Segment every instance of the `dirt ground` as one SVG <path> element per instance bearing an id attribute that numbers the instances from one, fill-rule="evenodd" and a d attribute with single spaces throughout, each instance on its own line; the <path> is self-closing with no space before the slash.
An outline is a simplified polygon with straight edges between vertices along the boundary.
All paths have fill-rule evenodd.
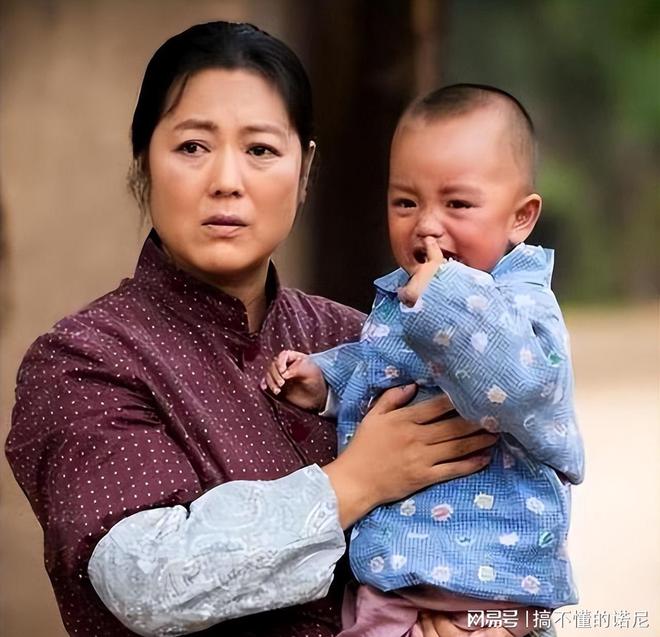
<path id="1" fill-rule="evenodd" d="M 660 506 L 660 399 L 659 308 L 657 304 L 642 307 L 566 312 L 572 337 L 577 384 L 577 407 L 587 451 L 587 480 L 574 491 L 574 509 L 570 550 L 581 595 L 580 604 L 554 616 L 565 625 L 558 630 L 562 637 L 660 635 Z M 41 534 L 25 501 L 11 477 L 3 457 L 0 469 L 0 634 L 4 637 L 57 637 L 65 636 L 42 564 Z M 2 439 L 6 434 L 8 413 L 2 413 Z M 646 618 L 649 628 L 634 627 L 636 612 L 638 626 Z"/>

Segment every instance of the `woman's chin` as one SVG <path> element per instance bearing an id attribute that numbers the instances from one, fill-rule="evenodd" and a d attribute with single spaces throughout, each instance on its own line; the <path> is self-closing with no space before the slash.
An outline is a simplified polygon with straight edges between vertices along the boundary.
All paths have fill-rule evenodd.
<path id="1" fill-rule="evenodd" d="M 224 284 L 231 285 L 252 285 L 256 278 L 260 279 L 267 272 L 268 260 L 256 260 L 246 259 L 244 254 L 232 254 L 232 251 L 224 251 L 223 255 L 215 255 L 211 258 L 198 262 L 197 269 L 200 275 L 220 286 Z"/>

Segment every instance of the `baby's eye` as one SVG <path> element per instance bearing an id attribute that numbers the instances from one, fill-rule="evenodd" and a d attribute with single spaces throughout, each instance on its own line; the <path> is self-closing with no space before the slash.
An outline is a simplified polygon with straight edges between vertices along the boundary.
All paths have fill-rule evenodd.
<path id="1" fill-rule="evenodd" d="M 186 155 L 195 156 L 201 154 L 202 151 L 206 150 L 201 144 L 192 141 L 188 141 L 180 145 L 177 150 L 181 152 Z"/>
<path id="2" fill-rule="evenodd" d="M 472 208 L 473 206 L 471 203 L 463 200 L 451 200 L 447 202 L 447 207 L 455 209 L 459 209 L 464 208 L 462 209 Z"/>
<path id="3" fill-rule="evenodd" d="M 416 204 L 413 200 L 404 198 L 400 198 L 393 200 L 392 204 L 396 207 L 405 208 L 412 208 L 416 206 Z"/>
<path id="4" fill-rule="evenodd" d="M 272 147 L 260 144 L 255 144 L 248 149 L 248 153 L 256 157 L 280 156 L 276 149 Z"/>

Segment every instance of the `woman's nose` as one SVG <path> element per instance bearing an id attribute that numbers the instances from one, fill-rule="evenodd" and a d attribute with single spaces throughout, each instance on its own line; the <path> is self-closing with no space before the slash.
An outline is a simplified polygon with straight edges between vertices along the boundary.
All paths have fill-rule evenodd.
<path id="1" fill-rule="evenodd" d="M 241 196 L 243 193 L 243 182 L 240 159 L 238 152 L 231 149 L 226 149 L 221 152 L 218 152 L 213 163 L 213 171 L 211 176 L 210 189 L 211 196 Z"/>

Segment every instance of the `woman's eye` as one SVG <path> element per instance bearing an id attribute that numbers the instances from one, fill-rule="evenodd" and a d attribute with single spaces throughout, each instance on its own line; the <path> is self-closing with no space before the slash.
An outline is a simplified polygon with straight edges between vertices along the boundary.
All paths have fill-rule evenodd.
<path id="1" fill-rule="evenodd" d="M 455 209 L 468 208 L 473 208 L 472 204 L 466 201 L 462 200 L 451 200 L 447 203 L 447 207 Z"/>
<path id="2" fill-rule="evenodd" d="M 396 207 L 403 208 L 412 208 L 416 206 L 415 202 L 410 199 L 400 198 L 394 200 L 392 204 Z"/>
<path id="3" fill-rule="evenodd" d="M 279 156 L 279 153 L 273 148 L 269 146 L 261 145 L 252 145 L 248 150 L 248 153 L 256 157 L 260 157 Z"/>
<path id="4" fill-rule="evenodd" d="M 204 149 L 199 143 L 195 142 L 185 142 L 178 147 L 179 151 L 186 155 L 199 155 Z"/>

